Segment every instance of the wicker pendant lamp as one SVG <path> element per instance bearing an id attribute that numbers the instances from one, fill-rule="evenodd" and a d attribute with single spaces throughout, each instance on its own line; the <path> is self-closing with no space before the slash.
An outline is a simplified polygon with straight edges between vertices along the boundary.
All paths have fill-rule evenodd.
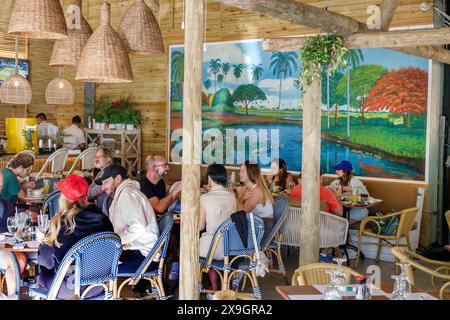
<path id="1" fill-rule="evenodd" d="M 164 54 L 164 46 L 162 38 L 161 31 L 156 18 L 150 8 L 146 4 L 144 0 L 137 0 L 126 12 L 122 18 L 118 30 L 119 35 L 123 41 L 130 55 L 151 55 Z"/>
<path id="2" fill-rule="evenodd" d="M 75 79 L 86 82 L 105 83 L 129 83 L 133 81 L 133 77 L 131 65 L 126 48 L 116 31 L 110 25 L 110 4 L 105 2 L 101 8 L 101 22 L 99 26 L 90 37 L 83 50 L 81 58 L 79 62 Z"/>
<path id="3" fill-rule="evenodd" d="M 0 99 L 2 103 L 13 104 L 30 104 L 32 96 L 32 91 L 30 82 L 18 73 L 18 39 L 16 36 L 15 43 L 16 55 L 15 62 L 15 66 L 10 76 L 4 80 L 3 84 L 0 88 Z"/>
<path id="4" fill-rule="evenodd" d="M 80 28 L 68 28 L 68 37 L 64 39 L 56 40 L 53 49 L 49 65 L 57 67 L 76 67 L 81 57 L 82 51 L 87 41 L 93 32 L 92 29 L 81 13 L 82 11 L 82 0 L 73 0 L 71 4 L 80 7 Z"/>
<path id="5" fill-rule="evenodd" d="M 50 81 L 46 89 L 45 93 L 45 97 L 47 104 L 66 105 L 70 105 L 74 104 L 75 100 L 75 90 L 71 82 L 64 78 L 63 69 L 64 68 L 60 68 L 59 72 L 59 76 Z"/>
<path id="6" fill-rule="evenodd" d="M 67 37 L 67 29 L 63 11 L 61 6 L 58 0 L 16 0 L 12 9 L 9 24 L 8 34 L 18 36 L 41 39 L 61 39 Z"/>

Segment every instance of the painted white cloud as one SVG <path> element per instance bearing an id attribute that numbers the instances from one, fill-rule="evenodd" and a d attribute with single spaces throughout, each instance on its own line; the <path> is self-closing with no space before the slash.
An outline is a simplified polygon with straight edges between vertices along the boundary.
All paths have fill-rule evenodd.
<path id="1" fill-rule="evenodd" d="M 262 89 L 264 89 L 277 92 L 279 91 L 280 80 L 278 79 L 264 79 L 258 83 L 258 86 Z M 287 78 L 283 80 L 282 85 L 282 91 L 284 92 L 289 91 L 293 91 L 297 92 L 297 90 L 294 86 L 294 80 L 296 80 L 296 78 Z"/>
<path id="2" fill-rule="evenodd" d="M 244 54 L 244 53 L 240 48 L 235 45 L 229 45 L 225 47 L 216 45 L 207 46 L 207 50 L 203 54 L 203 62 L 209 63 L 210 59 L 221 59 L 221 63 L 227 62 L 231 64 L 251 64 L 252 60 L 249 56 Z"/>

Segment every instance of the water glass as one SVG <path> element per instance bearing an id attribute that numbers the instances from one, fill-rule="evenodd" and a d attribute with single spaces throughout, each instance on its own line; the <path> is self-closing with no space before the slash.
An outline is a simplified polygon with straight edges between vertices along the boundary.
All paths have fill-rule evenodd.
<path id="1" fill-rule="evenodd" d="M 407 300 L 408 298 L 407 294 L 405 293 L 403 285 L 401 282 L 400 277 L 401 279 L 400 275 L 392 275 L 391 278 L 395 280 L 394 287 L 390 300 Z"/>
<path id="2" fill-rule="evenodd" d="M 337 277 L 337 270 L 332 269 L 325 271 L 330 275 L 331 279 L 329 285 L 328 285 L 323 294 L 323 300 L 342 300 L 342 296 L 341 291 L 339 287 L 338 281 L 336 275 Z"/>
<path id="3" fill-rule="evenodd" d="M 401 270 L 401 272 L 399 276 L 399 282 L 402 289 L 408 298 L 411 293 L 411 285 L 409 280 L 405 272 L 405 268 L 410 266 L 411 265 L 407 263 L 403 263 L 399 262 L 400 263 L 395 263 L 400 266 Z"/>
<path id="4" fill-rule="evenodd" d="M 49 216 L 46 214 L 39 214 L 38 217 L 38 227 L 41 232 L 45 234 L 48 228 L 48 226 Z"/>
<path id="5" fill-rule="evenodd" d="M 10 234 L 15 238 L 17 234 L 18 229 L 18 225 L 16 221 L 16 217 L 11 216 L 7 218 L 7 228 Z"/>
<path id="6" fill-rule="evenodd" d="M 342 263 L 347 260 L 346 259 L 338 258 L 333 258 L 333 262 L 334 260 L 338 265 L 338 269 L 336 269 L 336 271 L 335 275 L 337 284 L 341 292 L 341 293 L 346 291 L 346 287 L 347 281 L 345 273 L 343 269 L 342 268 Z"/>
<path id="7" fill-rule="evenodd" d="M 46 179 L 43 179 L 43 190 L 44 194 L 48 194 L 50 190 L 50 180 L 48 178 L 44 178 Z"/>

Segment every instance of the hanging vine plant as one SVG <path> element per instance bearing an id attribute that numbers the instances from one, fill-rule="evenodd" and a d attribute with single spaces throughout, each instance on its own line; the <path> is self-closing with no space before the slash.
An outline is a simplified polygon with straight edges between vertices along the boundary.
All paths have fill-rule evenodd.
<path id="1" fill-rule="evenodd" d="M 328 66 L 328 73 L 330 74 L 337 70 L 346 66 L 345 55 L 350 51 L 344 46 L 344 42 L 343 38 L 332 34 L 324 35 L 326 34 L 319 34 L 308 39 L 305 44 L 301 52 L 302 70 L 303 83 L 309 86 L 315 80 L 321 80 L 322 74 L 322 66 Z"/>

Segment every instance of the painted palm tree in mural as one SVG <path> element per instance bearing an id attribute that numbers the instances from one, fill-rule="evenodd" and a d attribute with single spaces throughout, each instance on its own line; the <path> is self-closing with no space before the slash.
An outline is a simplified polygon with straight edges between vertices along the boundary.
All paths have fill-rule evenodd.
<path id="1" fill-rule="evenodd" d="M 203 82 L 204 86 L 206 90 L 206 93 L 209 94 L 209 89 L 210 89 L 212 84 L 210 79 L 207 79 L 207 80 Z"/>
<path id="2" fill-rule="evenodd" d="M 296 72 L 298 68 L 297 61 L 298 61 L 298 57 L 297 53 L 293 52 L 281 52 L 277 51 L 272 54 L 271 59 L 270 67 L 274 75 L 280 80 L 279 89 L 279 101 L 277 113 L 277 121 L 278 119 L 279 113 L 281 105 L 281 99 L 282 93 L 281 89 L 282 87 L 282 83 L 286 76 L 292 76 L 294 72 Z"/>
<path id="3" fill-rule="evenodd" d="M 364 57 L 361 49 L 353 49 L 349 51 L 348 52 L 344 58 L 347 62 L 346 72 L 347 80 L 347 137 L 350 137 L 350 97 L 350 69 L 358 67 L 363 61 Z"/>
<path id="4" fill-rule="evenodd" d="M 181 96 L 183 96 L 184 71 L 184 52 L 180 51 L 175 51 L 172 55 L 171 67 L 172 81 L 180 87 Z"/>
<path id="5" fill-rule="evenodd" d="M 262 78 L 263 73 L 264 69 L 262 68 L 262 64 L 256 65 L 253 64 L 251 68 L 251 73 L 254 84 L 256 84 L 257 81 Z"/>
<path id="6" fill-rule="evenodd" d="M 219 73 L 217 77 L 217 81 L 220 85 L 221 84 L 224 82 L 224 76 L 221 72 L 220 75 Z"/>
<path id="7" fill-rule="evenodd" d="M 231 64 L 227 62 L 226 63 L 222 63 L 221 67 L 222 73 L 224 77 L 224 87 L 226 87 L 227 74 L 228 74 L 231 68 Z"/>
<path id="8" fill-rule="evenodd" d="M 237 81 L 237 86 L 239 83 L 239 79 L 241 76 L 243 72 L 245 66 L 242 64 L 236 64 L 238 65 L 233 65 L 233 74 Z"/>
<path id="9" fill-rule="evenodd" d="M 297 79 L 293 81 L 293 85 L 294 87 L 297 91 L 297 106 L 299 110 L 300 108 L 300 94 L 302 90 L 303 87 L 302 82 L 300 79 Z"/>
<path id="10" fill-rule="evenodd" d="M 217 82 L 217 75 L 220 73 L 221 69 L 221 60 L 219 59 L 211 59 L 209 63 L 209 70 L 214 76 L 215 79 L 214 88 L 215 93 L 217 90 L 216 86 Z"/>

